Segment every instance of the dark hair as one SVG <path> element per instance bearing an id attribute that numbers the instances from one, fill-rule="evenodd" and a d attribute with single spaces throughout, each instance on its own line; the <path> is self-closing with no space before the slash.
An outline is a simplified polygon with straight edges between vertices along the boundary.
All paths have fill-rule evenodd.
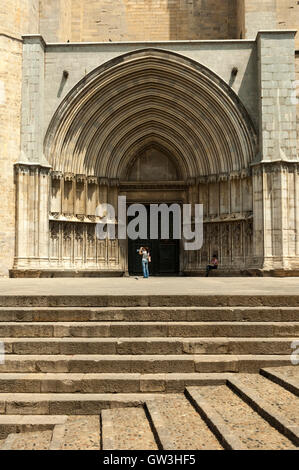
<path id="1" fill-rule="evenodd" d="M 219 256 L 217 254 L 213 254 L 213 257 L 217 258 Z"/>

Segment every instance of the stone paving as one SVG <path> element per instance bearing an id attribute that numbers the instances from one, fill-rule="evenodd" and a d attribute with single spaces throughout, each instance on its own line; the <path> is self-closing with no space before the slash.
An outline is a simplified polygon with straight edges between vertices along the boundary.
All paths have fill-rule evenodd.
<path id="1" fill-rule="evenodd" d="M 142 278 L 129 277 L 127 278 L 75 278 L 33 279 L 27 278 L 21 279 L 0 279 L 0 295 L 75 295 L 145 295 L 224 295 L 298 295 L 299 277 L 280 278 L 266 277 L 262 278 L 250 277 L 219 278 L 189 277 L 153 277 L 146 280 Z"/>

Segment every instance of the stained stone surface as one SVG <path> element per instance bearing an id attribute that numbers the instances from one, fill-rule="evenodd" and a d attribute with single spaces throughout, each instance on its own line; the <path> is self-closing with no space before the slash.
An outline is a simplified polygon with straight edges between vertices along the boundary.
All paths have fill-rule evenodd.
<path id="1" fill-rule="evenodd" d="M 114 438 L 116 449 L 123 450 L 156 450 L 158 449 L 148 421 L 144 411 L 142 408 L 134 408 L 128 409 L 116 409 L 112 411 L 113 427 L 115 433 Z"/>
<path id="2" fill-rule="evenodd" d="M 229 430 L 244 443 L 247 448 L 251 450 L 273 450 L 294 449 L 295 447 L 292 443 L 269 424 L 261 417 L 249 406 L 226 386 L 209 386 L 200 388 L 200 393 L 211 407 L 222 417 Z M 254 374 L 252 378 L 254 382 L 259 377 Z"/>
<path id="3" fill-rule="evenodd" d="M 196 450 L 222 450 L 222 447 L 207 426 L 193 407 L 187 400 L 184 395 L 178 395 L 172 396 L 168 395 L 164 400 L 156 400 L 155 403 L 169 435 L 169 439 L 173 441 L 173 450 L 187 450 L 191 449 Z"/>
<path id="4" fill-rule="evenodd" d="M 40 431 L 24 433 L 16 434 L 11 447 L 11 450 L 48 450 L 51 441 L 52 435 L 52 431 L 51 430 L 47 431 Z"/>
<path id="5" fill-rule="evenodd" d="M 99 415 L 94 416 L 69 416 L 67 422 L 65 426 L 65 433 L 63 441 L 62 450 L 100 450 L 100 426 Z"/>
<path id="6" fill-rule="evenodd" d="M 286 379 L 292 379 L 292 382 L 297 383 L 298 387 L 299 385 L 299 365 L 291 365 L 293 366 L 277 367 L 273 367 L 269 368 L 269 372 L 277 373 L 284 377 Z"/>
<path id="7" fill-rule="evenodd" d="M 238 374 L 238 380 L 243 384 L 253 391 L 269 405 L 270 405 L 273 410 L 283 416 L 296 425 L 299 425 L 299 397 L 297 397 L 289 391 L 260 375 Z"/>

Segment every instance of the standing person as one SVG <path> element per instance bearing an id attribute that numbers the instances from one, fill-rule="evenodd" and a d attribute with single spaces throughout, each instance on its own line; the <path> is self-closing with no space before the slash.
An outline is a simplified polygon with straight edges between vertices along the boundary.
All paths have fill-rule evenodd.
<path id="1" fill-rule="evenodd" d="M 151 260 L 149 251 L 148 247 L 140 247 L 139 251 L 139 255 L 143 256 L 142 257 L 142 262 L 143 274 L 144 278 L 149 278 L 149 263 Z"/>
<path id="2" fill-rule="evenodd" d="M 211 270 L 219 268 L 218 267 L 219 263 L 218 258 L 216 254 L 214 254 L 212 258 L 211 263 L 207 265 L 206 272 L 206 277 L 208 277 Z"/>

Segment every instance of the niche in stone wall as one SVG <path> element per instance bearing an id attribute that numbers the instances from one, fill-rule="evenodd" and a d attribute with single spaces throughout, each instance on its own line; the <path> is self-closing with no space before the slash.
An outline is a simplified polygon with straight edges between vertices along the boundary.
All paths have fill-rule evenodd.
<path id="1" fill-rule="evenodd" d="M 76 214 L 78 215 L 85 214 L 85 180 L 84 175 L 77 175 L 76 180 Z"/>
<path id="2" fill-rule="evenodd" d="M 63 213 L 68 214 L 73 214 L 74 212 L 74 207 L 73 186 L 73 175 L 65 175 L 64 183 L 63 200 Z"/>
<path id="3" fill-rule="evenodd" d="M 60 213 L 61 211 L 61 183 L 60 178 L 52 178 L 51 195 L 51 212 L 56 213 Z"/>

